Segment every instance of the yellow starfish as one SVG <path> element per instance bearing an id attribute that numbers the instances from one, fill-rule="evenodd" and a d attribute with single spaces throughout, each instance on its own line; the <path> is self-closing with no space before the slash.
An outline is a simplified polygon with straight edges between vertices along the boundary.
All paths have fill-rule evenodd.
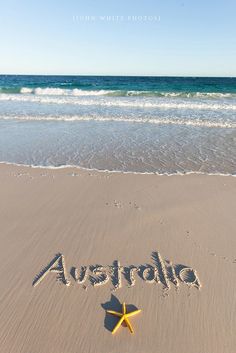
<path id="1" fill-rule="evenodd" d="M 107 313 L 109 313 L 118 317 L 120 317 L 120 319 L 114 328 L 112 332 L 113 335 L 116 332 L 123 322 L 124 321 L 129 329 L 131 333 L 134 333 L 133 329 L 129 320 L 129 317 L 133 316 L 141 312 L 141 310 L 134 310 L 133 312 L 127 313 L 126 305 L 124 302 L 122 305 L 122 313 L 110 310 L 107 310 Z"/>

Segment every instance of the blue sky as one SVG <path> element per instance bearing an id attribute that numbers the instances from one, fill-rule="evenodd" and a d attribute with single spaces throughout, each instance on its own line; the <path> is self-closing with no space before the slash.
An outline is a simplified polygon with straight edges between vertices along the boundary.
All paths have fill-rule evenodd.
<path id="1" fill-rule="evenodd" d="M 0 73 L 45 74 L 145 75 L 222 76 L 236 76 L 236 0 L 119 0 L 42 0 L 38 1 L 26 0 L 0 0 Z M 115 16 L 115 20 L 107 20 L 100 16 Z M 128 16 L 141 16 L 133 19 Z M 144 16 L 152 16 L 146 20 Z"/>

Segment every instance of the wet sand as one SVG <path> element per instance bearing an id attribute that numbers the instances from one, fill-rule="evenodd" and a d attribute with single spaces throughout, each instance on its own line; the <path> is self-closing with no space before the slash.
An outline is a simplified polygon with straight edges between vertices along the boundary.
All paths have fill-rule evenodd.
<path id="1" fill-rule="evenodd" d="M 1 258 L 0 267 L 1 278 L 0 287 L 0 341 L 1 353 L 64 353 L 71 352 L 102 353 L 157 353 L 235 353 L 236 341 L 236 217 L 236 177 L 199 175 L 171 176 L 143 175 L 97 172 L 69 168 L 56 170 L 38 169 L 0 164 L 0 254 Z M 106 309 L 120 311 L 122 301 L 128 304 L 128 310 L 141 309 L 141 313 L 130 318 L 134 331 L 132 336 L 127 327 L 121 326 L 115 335 L 110 334 L 118 319 L 106 313 Z"/>

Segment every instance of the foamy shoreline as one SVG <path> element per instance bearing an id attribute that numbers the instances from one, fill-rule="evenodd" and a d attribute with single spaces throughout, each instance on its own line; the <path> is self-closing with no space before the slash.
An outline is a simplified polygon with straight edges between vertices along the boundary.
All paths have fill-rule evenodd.
<path id="1" fill-rule="evenodd" d="M 213 176 L 232 177 L 236 177 L 236 174 L 220 173 L 212 173 L 202 172 L 192 171 L 183 173 L 179 172 L 173 173 L 143 172 L 124 171 L 118 170 L 102 170 L 94 168 L 86 168 L 81 166 L 71 165 L 53 166 L 35 165 L 31 165 L 15 163 L 4 161 L 0 161 L 0 165 L 12 166 L 36 169 L 55 170 L 70 170 L 83 171 L 92 172 L 114 174 L 120 174 L 143 175 L 169 176 L 167 177 L 175 176 L 183 176 L 194 175 Z M 75 175 L 77 174 L 72 172 L 71 176 L 77 176 Z"/>

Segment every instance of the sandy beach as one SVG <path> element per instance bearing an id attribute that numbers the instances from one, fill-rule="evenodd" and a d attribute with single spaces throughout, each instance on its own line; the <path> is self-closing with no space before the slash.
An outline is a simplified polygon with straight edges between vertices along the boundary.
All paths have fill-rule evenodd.
<path id="1" fill-rule="evenodd" d="M 202 175 L 166 176 L 95 172 L 69 168 L 56 170 L 24 167 L 0 164 L 0 213 L 1 231 L 0 235 L 1 277 L 0 304 L 0 341 L 1 353 L 71 353 L 75 352 L 98 353 L 157 353 L 234 353 L 236 345 L 236 239 L 235 235 L 236 181 L 235 177 Z M 127 327 L 121 326 L 114 336 L 111 332 L 118 319 L 108 314 L 106 310 L 120 311 L 122 302 L 127 303 L 128 311 L 136 308 L 142 310 L 140 314 L 130 318 L 135 332 L 132 336 Z M 117 263 L 120 271 L 115 274 Z"/>

